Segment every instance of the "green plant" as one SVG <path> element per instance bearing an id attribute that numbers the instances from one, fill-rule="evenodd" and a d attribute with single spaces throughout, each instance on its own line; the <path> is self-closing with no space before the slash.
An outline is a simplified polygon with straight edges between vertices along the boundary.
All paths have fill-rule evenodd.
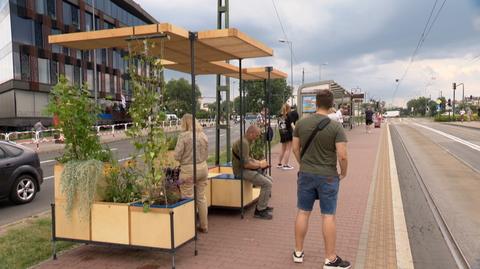
<path id="1" fill-rule="evenodd" d="M 59 77 L 59 82 L 53 88 L 50 94 L 50 100 L 46 111 L 51 115 L 57 115 L 59 122 L 58 128 L 61 129 L 65 139 L 65 148 L 62 156 L 58 159 L 62 164 L 72 160 L 83 160 L 94 159 L 107 161 L 111 159 L 108 151 L 103 151 L 98 137 L 92 128 L 95 124 L 97 119 L 97 115 L 99 111 L 93 100 L 89 97 L 89 93 L 86 86 L 79 87 L 70 85 L 63 75 Z"/>
<path id="2" fill-rule="evenodd" d="M 103 162 L 96 160 L 91 160 L 81 161 L 71 160 L 65 164 L 64 169 L 62 173 L 61 190 L 66 196 L 66 210 L 67 216 L 71 216 L 72 209 L 74 204 L 78 206 L 80 214 L 84 217 L 89 217 L 90 211 L 95 195 L 97 187 L 97 184 L 103 176 Z"/>
<path id="3" fill-rule="evenodd" d="M 137 179 L 139 178 L 138 170 L 128 164 L 126 167 L 121 167 L 117 164 L 113 164 L 106 172 L 106 186 L 104 196 L 104 201 L 108 202 L 119 203 L 127 203 L 141 199 L 141 192 L 137 183 Z"/>
<path id="4" fill-rule="evenodd" d="M 251 157 L 257 160 L 260 160 L 265 159 L 265 150 L 266 142 L 264 138 L 264 133 L 262 132 L 261 136 L 254 141 L 251 146 L 250 153 Z"/>
<path id="5" fill-rule="evenodd" d="M 128 58 L 129 64 L 129 74 L 133 91 L 133 101 L 130 106 L 129 113 L 134 124 L 126 134 L 134 140 L 134 145 L 143 162 L 143 165 L 135 165 L 139 171 L 139 186 L 142 191 L 142 201 L 146 211 L 151 204 L 169 203 L 165 179 L 164 168 L 170 166 L 172 161 L 167 157 L 168 143 L 161 124 L 166 118 L 160 92 L 164 91 L 165 87 L 163 76 L 163 67 L 160 60 L 156 57 L 150 56 L 149 51 L 153 46 L 145 39 L 141 50 L 130 51 Z M 143 75 L 138 74 L 136 65 L 139 65 L 148 71 Z"/>
<path id="6" fill-rule="evenodd" d="M 174 135 L 170 135 L 166 137 L 168 146 L 168 150 L 170 151 L 175 149 L 178 139 L 178 134 L 172 134 Z"/>

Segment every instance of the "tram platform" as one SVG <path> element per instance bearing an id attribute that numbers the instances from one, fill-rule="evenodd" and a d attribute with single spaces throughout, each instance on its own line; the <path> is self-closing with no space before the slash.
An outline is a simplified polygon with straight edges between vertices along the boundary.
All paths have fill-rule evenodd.
<path id="1" fill-rule="evenodd" d="M 379 129 L 375 129 L 368 135 L 361 126 L 347 131 L 349 162 L 348 176 L 341 181 L 337 212 L 337 253 L 343 258 L 352 262 L 354 268 L 413 268 L 398 182 L 387 125 Z M 286 171 L 272 167 L 274 182 L 270 205 L 275 208 L 273 221 L 253 219 L 253 206 L 245 212 L 245 218 L 241 220 L 239 210 L 212 210 L 209 214 L 209 234 L 199 234 L 198 243 L 198 256 L 194 256 L 194 246 L 192 242 L 176 252 L 176 268 L 321 268 L 324 260 L 324 251 L 319 206 L 315 204 L 305 245 L 305 259 L 303 265 L 294 264 L 291 257 L 294 245 L 294 223 L 296 212 L 296 183 L 298 166 L 292 155 L 289 163 L 297 169 Z M 58 255 L 58 259 L 47 261 L 35 267 L 43 269 L 66 268 L 134 268 L 138 269 L 171 268 L 170 254 L 148 250 L 136 250 L 128 248 L 87 245 L 81 245 L 73 249 Z M 272 150 L 272 163 L 276 163 L 281 148 L 279 144 Z"/>

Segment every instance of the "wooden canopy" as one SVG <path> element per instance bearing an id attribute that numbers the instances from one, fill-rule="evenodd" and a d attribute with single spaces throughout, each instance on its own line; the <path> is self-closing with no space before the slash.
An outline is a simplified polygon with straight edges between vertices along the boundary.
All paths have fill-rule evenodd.
<path id="1" fill-rule="evenodd" d="M 161 56 L 162 59 L 175 63 L 168 65 L 178 70 L 190 72 L 190 47 L 189 32 L 186 30 L 168 23 L 157 24 L 93 31 L 63 34 L 49 36 L 49 43 L 77 49 L 86 50 L 102 48 L 118 48 L 127 49 L 130 44 L 130 49 L 135 50 L 143 50 L 144 47 L 143 40 L 148 39 L 153 45 L 150 52 L 155 55 Z M 204 73 L 211 67 L 215 71 L 219 66 L 215 64 L 212 66 L 211 62 L 228 60 L 273 56 L 273 50 L 260 42 L 253 39 L 236 29 L 224 29 L 199 32 L 197 34 L 198 38 L 195 44 L 195 60 L 196 68 L 200 69 L 199 73 Z M 226 69 L 220 70 L 229 73 Z M 202 72 L 202 67 L 206 71 Z M 214 74 L 218 72 L 211 72 Z"/>
<path id="2" fill-rule="evenodd" d="M 244 80 L 263 80 L 268 79 L 268 73 L 266 69 L 266 67 L 258 67 L 254 68 L 247 68 L 243 69 L 242 78 Z M 278 79 L 287 78 L 287 74 L 281 71 L 276 69 L 272 69 L 270 73 L 270 79 Z M 239 79 L 239 74 L 238 72 L 236 73 L 231 73 L 226 75 L 226 76 Z"/>

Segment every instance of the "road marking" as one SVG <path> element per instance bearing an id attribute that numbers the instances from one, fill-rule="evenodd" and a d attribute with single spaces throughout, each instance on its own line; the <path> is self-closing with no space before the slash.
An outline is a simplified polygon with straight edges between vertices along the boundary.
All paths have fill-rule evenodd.
<path id="1" fill-rule="evenodd" d="M 117 161 L 122 162 L 129 160 L 133 159 L 131 158 L 133 157 L 128 157 L 126 158 L 120 159 Z"/>
<path id="2" fill-rule="evenodd" d="M 43 180 L 47 180 L 55 178 L 53 177 L 55 176 L 50 176 L 48 177 L 44 177 Z"/>
<path id="3" fill-rule="evenodd" d="M 446 133 L 429 127 L 416 123 L 414 124 L 418 126 L 419 126 L 431 131 L 448 138 L 462 144 L 471 148 L 475 150 L 480 151 L 480 146 L 452 135 Z"/>
<path id="4" fill-rule="evenodd" d="M 117 148 L 112 148 L 109 150 L 113 151 L 117 151 L 119 149 Z"/>
<path id="5" fill-rule="evenodd" d="M 395 157 L 393 147 L 390 130 L 388 123 L 386 127 L 387 128 L 390 168 L 390 175 L 392 195 L 392 202 L 394 222 L 397 267 L 400 268 L 414 268 L 413 261 L 406 223 L 398 176 Z"/>
<path id="6" fill-rule="evenodd" d="M 49 162 L 54 162 L 57 160 L 44 160 L 46 161 L 41 161 L 40 164 L 51 163 Z"/>

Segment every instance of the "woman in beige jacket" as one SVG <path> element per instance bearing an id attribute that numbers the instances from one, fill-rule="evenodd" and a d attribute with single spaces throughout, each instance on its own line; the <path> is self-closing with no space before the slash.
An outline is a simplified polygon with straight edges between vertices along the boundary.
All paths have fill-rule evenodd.
<path id="1" fill-rule="evenodd" d="M 181 124 L 183 132 L 179 135 L 175 150 L 175 158 L 181 165 L 180 179 L 184 183 L 179 186 L 183 197 L 193 198 L 193 181 L 193 131 L 192 114 L 186 114 L 182 117 Z M 208 153 L 208 139 L 199 123 L 195 121 L 196 131 L 196 155 L 197 177 L 196 181 L 197 191 L 197 205 L 200 221 L 199 232 L 208 233 L 208 213 L 206 193 L 208 174 L 208 167 L 207 163 Z"/>

